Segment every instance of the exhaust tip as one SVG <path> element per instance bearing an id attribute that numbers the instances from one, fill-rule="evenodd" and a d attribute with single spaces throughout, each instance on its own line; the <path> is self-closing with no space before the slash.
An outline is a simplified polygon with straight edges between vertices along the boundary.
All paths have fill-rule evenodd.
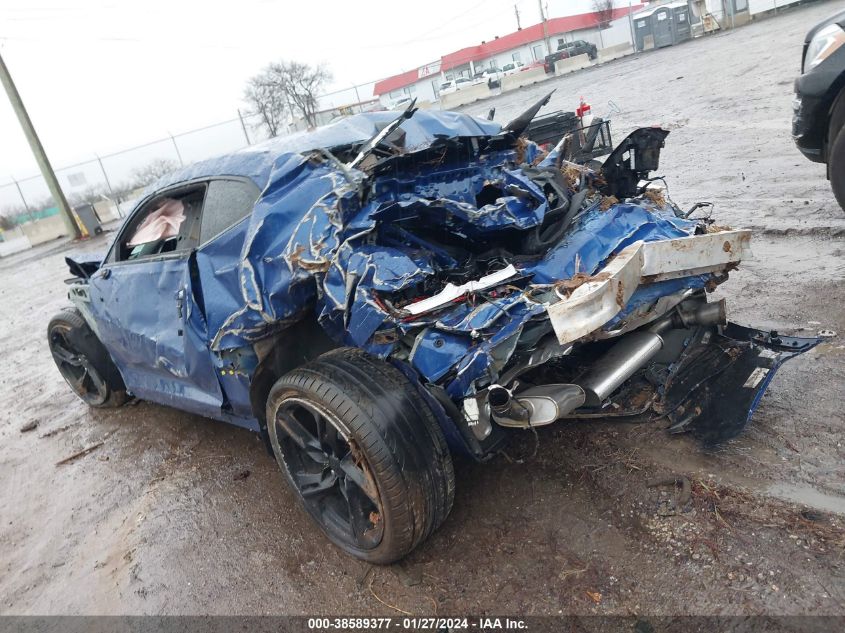
<path id="1" fill-rule="evenodd" d="M 718 301 L 710 302 L 700 306 L 696 311 L 695 316 L 695 321 L 701 325 L 725 325 L 727 322 L 727 317 L 726 300 L 723 298 Z"/>
<path id="2" fill-rule="evenodd" d="M 488 391 L 488 401 L 490 406 L 493 411 L 500 412 L 507 410 L 511 401 L 511 396 L 509 391 L 503 387 L 499 386 L 491 386 Z"/>

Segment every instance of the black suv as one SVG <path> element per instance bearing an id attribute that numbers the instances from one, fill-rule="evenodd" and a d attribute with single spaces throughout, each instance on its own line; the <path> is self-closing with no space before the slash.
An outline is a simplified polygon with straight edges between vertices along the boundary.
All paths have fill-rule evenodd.
<path id="1" fill-rule="evenodd" d="M 839 204 L 845 209 L 845 11 L 841 11 L 818 24 L 807 34 L 803 48 L 802 73 L 795 81 L 796 96 L 793 108 L 792 135 L 800 151 L 811 161 L 827 163 L 827 175 Z"/>
<path id="2" fill-rule="evenodd" d="M 557 50 L 544 58 L 544 68 L 547 73 L 553 73 L 555 70 L 555 62 L 583 54 L 587 54 L 590 60 L 594 60 L 597 56 L 597 46 L 583 40 L 576 40 L 571 42 L 560 44 Z"/>
<path id="3" fill-rule="evenodd" d="M 568 53 L 568 57 L 574 57 L 583 54 L 587 54 L 590 60 L 594 60 L 597 55 L 597 48 L 594 44 L 581 40 L 575 40 L 575 41 L 563 44 L 558 47 L 558 51 L 565 51 Z"/>

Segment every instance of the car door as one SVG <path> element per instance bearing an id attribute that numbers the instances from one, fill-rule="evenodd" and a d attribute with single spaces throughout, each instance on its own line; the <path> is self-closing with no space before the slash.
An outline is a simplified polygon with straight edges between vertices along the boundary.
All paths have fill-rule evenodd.
<path id="1" fill-rule="evenodd" d="M 224 395 L 226 409 L 237 417 L 252 417 L 252 410 L 249 395 L 250 380 L 255 358 L 250 357 L 250 350 L 226 351 L 231 345 L 224 326 L 232 315 L 243 309 L 244 302 L 240 273 L 241 254 L 249 224 L 247 220 L 260 193 L 259 188 L 249 179 L 229 177 L 212 180 L 208 185 L 201 224 L 200 245 L 192 262 L 196 265 L 195 283 L 199 283 L 193 294 L 201 306 L 191 331 L 202 332 L 207 347 L 214 350 L 211 354 Z M 199 315 L 205 315 L 201 323 Z"/>
<path id="2" fill-rule="evenodd" d="M 128 389 L 138 397 L 211 417 L 219 417 L 223 398 L 206 342 L 191 324 L 197 321 L 198 307 L 195 298 L 190 264 L 200 240 L 200 224 L 207 183 L 195 182 L 158 192 L 140 205 L 121 229 L 104 264 L 90 279 L 90 297 L 98 334 L 121 372 Z"/>

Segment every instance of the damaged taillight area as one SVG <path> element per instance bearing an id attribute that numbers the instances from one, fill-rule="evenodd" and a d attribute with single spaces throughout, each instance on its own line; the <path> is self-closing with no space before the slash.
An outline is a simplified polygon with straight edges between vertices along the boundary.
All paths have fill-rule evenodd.
<path id="1" fill-rule="evenodd" d="M 758 332 L 727 324 L 724 303 L 708 303 L 707 296 L 750 252 L 750 231 L 725 229 L 680 209 L 649 180 L 668 132 L 653 127 L 634 131 L 602 163 L 573 161 L 571 133 L 547 153 L 520 135 L 531 116 L 516 119 L 496 133 L 468 134 L 465 120 L 459 133 L 432 134 L 429 142 L 410 147 L 399 126 L 414 114 L 410 110 L 364 145 L 311 152 L 280 160 L 254 212 L 242 253 L 240 288 L 244 301 L 218 328 L 211 348 L 220 355 L 256 343 L 313 310 L 322 329 L 339 344 L 358 347 L 399 367 L 423 390 L 441 416 L 460 427 L 465 447 L 479 455 L 489 451 L 508 427 L 529 428 L 572 417 L 660 415 L 674 431 L 706 427 L 718 417 L 719 438 L 741 430 L 779 364 L 816 341 L 793 339 L 784 348 Z M 415 114 L 417 124 L 433 129 L 450 125 L 453 131 L 464 115 Z M 724 414 L 725 402 L 734 402 L 733 416 Z"/>

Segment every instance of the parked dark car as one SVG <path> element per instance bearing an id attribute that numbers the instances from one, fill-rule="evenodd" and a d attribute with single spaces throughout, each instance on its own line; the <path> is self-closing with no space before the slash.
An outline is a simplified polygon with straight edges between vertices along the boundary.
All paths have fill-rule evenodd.
<path id="1" fill-rule="evenodd" d="M 564 59 L 575 57 L 582 54 L 587 54 L 590 60 L 594 60 L 597 56 L 597 46 L 583 40 L 574 40 L 576 41 L 560 44 L 557 50 L 544 58 L 544 67 L 547 73 L 554 73 L 555 69 L 555 62 Z"/>
<path id="2" fill-rule="evenodd" d="M 841 11 L 816 25 L 806 36 L 802 56 L 801 74 L 795 81 L 795 94 L 792 127 L 792 135 L 800 151 L 811 161 L 826 163 L 827 175 L 839 204 L 845 209 L 845 11 Z"/>
<path id="3" fill-rule="evenodd" d="M 545 57 L 543 63 L 545 72 L 551 74 L 555 72 L 555 62 L 569 57 L 569 52 L 565 50 L 559 50 L 555 52 L 550 54 Z"/>
<path id="4" fill-rule="evenodd" d="M 569 57 L 574 57 L 583 54 L 587 54 L 590 60 L 594 60 L 597 56 L 597 48 L 595 45 L 584 40 L 574 40 L 574 41 L 564 43 L 558 47 L 558 51 L 566 51 Z"/>
<path id="5" fill-rule="evenodd" d="M 404 556 L 442 524 L 451 509 L 456 484 L 451 452 L 482 461 L 505 449 L 511 435 L 566 419 L 610 417 L 668 424 L 672 432 L 692 431 L 708 444 L 733 436 L 745 426 L 780 364 L 818 343 L 726 323 L 724 301 L 708 301 L 708 293 L 724 282 L 749 248 L 750 231 L 726 229 L 681 211 L 666 197 L 639 184 L 655 169 L 667 132 L 658 128 L 637 129 L 608 156 L 599 172 L 563 159 L 568 134 L 547 154 L 521 135 L 548 96 L 505 126 L 463 114 L 434 111 L 377 112 L 346 117 L 313 132 L 296 134 L 183 168 L 154 184 L 126 219 L 104 256 L 70 259 L 69 307 L 50 321 L 47 341 L 60 372 L 78 396 L 93 407 L 116 407 L 135 397 L 242 426 L 260 433 L 300 501 L 329 539 L 351 555 L 382 564 Z"/>

